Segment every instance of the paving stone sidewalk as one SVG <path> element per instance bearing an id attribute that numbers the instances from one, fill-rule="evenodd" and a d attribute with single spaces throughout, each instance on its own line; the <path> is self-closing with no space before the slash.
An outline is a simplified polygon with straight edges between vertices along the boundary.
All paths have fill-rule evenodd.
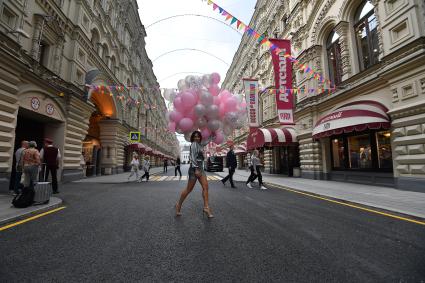
<path id="1" fill-rule="evenodd" d="M 34 205 L 27 208 L 15 208 L 11 203 L 13 199 L 13 195 L 1 194 L 0 197 L 0 225 L 2 225 L 23 219 L 35 214 L 37 214 L 56 208 L 62 205 L 62 199 L 55 197 L 51 197 L 49 203 L 44 205 Z"/>
<path id="2" fill-rule="evenodd" d="M 287 177 L 269 174 L 263 174 L 263 181 L 266 185 L 271 184 L 278 185 L 297 190 L 347 201 L 396 212 L 413 216 L 425 219 L 425 193 L 414 192 L 394 189 L 389 187 L 375 186 L 340 182 Z M 245 182 L 248 178 L 249 172 L 245 170 L 236 170 L 234 177 L 235 181 Z M 227 169 L 223 172 L 216 173 L 223 177 L 227 175 Z M 246 185 L 240 184 L 239 187 Z"/>

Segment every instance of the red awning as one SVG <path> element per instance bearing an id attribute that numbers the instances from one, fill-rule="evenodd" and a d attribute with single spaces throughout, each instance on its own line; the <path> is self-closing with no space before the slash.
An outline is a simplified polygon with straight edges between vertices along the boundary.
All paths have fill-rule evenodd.
<path id="1" fill-rule="evenodd" d="M 280 128 L 252 128 L 248 136 L 247 141 L 247 149 L 250 150 L 266 146 L 281 146 L 297 142 L 297 137 L 295 129 L 290 127 L 284 127 Z"/>
<path id="2" fill-rule="evenodd" d="M 140 143 L 133 143 L 127 146 L 129 147 L 127 148 L 140 151 L 144 152 L 146 148 L 146 146 Z"/>
<path id="3" fill-rule="evenodd" d="M 153 148 L 147 147 L 145 149 L 146 154 L 147 153 L 152 153 L 153 150 L 151 149 Z"/>
<path id="4" fill-rule="evenodd" d="M 339 107 L 330 113 L 320 118 L 315 125 L 312 135 L 314 139 L 356 131 L 363 131 L 367 129 L 389 129 L 391 124 L 389 116 L 387 115 L 388 109 L 380 103 L 373 101 L 358 101 L 349 103 Z"/>

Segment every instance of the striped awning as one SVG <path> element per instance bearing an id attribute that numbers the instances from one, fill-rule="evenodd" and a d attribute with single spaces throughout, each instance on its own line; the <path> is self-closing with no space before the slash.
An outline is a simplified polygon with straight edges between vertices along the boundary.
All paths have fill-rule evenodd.
<path id="1" fill-rule="evenodd" d="M 267 146 L 280 146 L 289 145 L 297 142 L 297 137 L 295 129 L 291 127 L 283 127 L 281 128 L 252 128 L 248 136 L 247 141 L 247 149 L 250 150 Z"/>
<path id="2" fill-rule="evenodd" d="M 356 131 L 360 132 L 369 129 L 389 129 L 391 125 L 390 119 L 387 113 L 388 109 L 383 105 L 374 101 L 355 101 L 357 102 L 352 102 L 339 107 L 330 113 L 320 118 L 316 123 L 312 134 L 314 139 L 317 139 L 334 135 Z"/>
<path id="3" fill-rule="evenodd" d="M 146 147 L 146 146 L 141 143 L 133 143 L 127 146 L 130 147 L 128 148 L 135 150 L 141 151 L 145 151 Z"/>

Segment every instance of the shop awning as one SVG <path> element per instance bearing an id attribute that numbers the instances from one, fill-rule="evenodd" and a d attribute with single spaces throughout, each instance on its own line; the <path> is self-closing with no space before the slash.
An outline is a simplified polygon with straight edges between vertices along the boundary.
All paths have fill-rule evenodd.
<path id="1" fill-rule="evenodd" d="M 328 114 L 320 118 L 313 130 L 313 138 L 318 139 L 324 137 L 357 131 L 359 132 L 368 129 L 389 129 L 391 124 L 389 116 L 387 115 L 388 109 L 380 103 L 373 101 L 357 101 L 342 106 Z"/>
<path id="2" fill-rule="evenodd" d="M 153 148 L 147 147 L 145 149 L 146 154 L 147 153 L 152 153 L 153 150 L 151 149 Z"/>
<path id="3" fill-rule="evenodd" d="M 248 136 L 247 141 L 247 149 L 250 150 L 266 146 L 281 146 L 291 144 L 297 142 L 297 137 L 295 129 L 291 127 L 283 127 L 281 128 L 252 128 Z"/>
<path id="4" fill-rule="evenodd" d="M 133 143 L 127 146 L 129 147 L 129 148 L 134 150 L 145 151 L 146 147 L 146 146 L 140 143 Z"/>

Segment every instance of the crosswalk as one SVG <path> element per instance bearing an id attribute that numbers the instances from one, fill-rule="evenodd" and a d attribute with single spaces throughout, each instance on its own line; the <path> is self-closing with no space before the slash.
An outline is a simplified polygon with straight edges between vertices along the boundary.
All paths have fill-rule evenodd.
<path id="1" fill-rule="evenodd" d="M 166 181 L 187 181 L 188 179 L 188 177 L 186 176 L 182 176 L 181 178 L 177 176 L 166 176 L 156 175 L 158 176 L 153 176 L 148 180 L 151 181 L 157 182 Z M 216 181 L 221 180 L 221 178 L 217 176 L 207 176 L 207 180 L 210 181 Z"/>

